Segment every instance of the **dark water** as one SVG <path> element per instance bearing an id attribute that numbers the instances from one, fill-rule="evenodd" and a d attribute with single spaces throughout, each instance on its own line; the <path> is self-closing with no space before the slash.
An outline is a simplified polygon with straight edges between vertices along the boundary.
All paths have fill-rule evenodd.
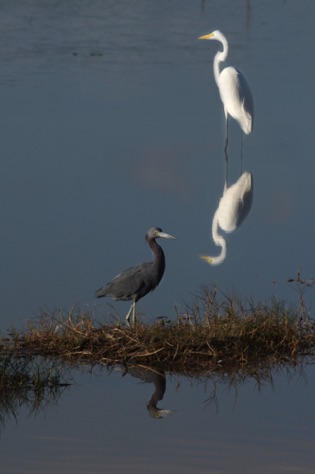
<path id="1" fill-rule="evenodd" d="M 57 401 L 44 404 L 37 415 L 30 415 L 25 406 L 17 414 L 17 421 L 7 419 L 2 431 L 1 443 L 3 472 L 10 473 L 28 472 L 61 473 L 76 472 L 163 472 L 260 473 L 313 472 L 314 458 L 314 417 L 313 413 L 314 383 L 314 369 L 310 365 L 305 371 L 284 369 L 273 374 L 274 378 L 259 384 L 253 380 L 230 385 L 228 380 L 219 383 L 214 377 L 207 381 L 173 377 L 167 377 L 166 391 L 159 407 L 172 412 L 162 419 L 156 419 L 149 415 L 147 405 L 155 389 L 153 383 L 144 383 L 138 378 L 118 372 L 109 376 L 105 373 L 81 376 L 79 385 L 66 389 Z"/>
<path id="2" fill-rule="evenodd" d="M 1 324 L 3 334 L 13 325 L 21 327 L 41 309 L 68 308 L 75 304 L 95 312 L 96 317 L 112 310 L 106 301 L 95 304 L 93 291 L 125 267 L 149 258 L 143 236 L 153 224 L 176 236 L 178 240 L 162 242 L 168 262 L 165 277 L 156 292 L 142 300 L 138 309 L 149 319 L 159 315 L 175 316 L 175 305 L 180 309 L 194 300 L 202 285 L 214 284 L 223 292 L 236 292 L 244 298 L 269 299 L 271 295 L 296 303 L 299 294 L 285 281 L 299 270 L 306 277 L 314 277 L 313 245 L 315 234 L 313 131 L 314 8 L 313 1 L 164 2 L 148 1 L 113 2 L 63 1 L 30 1 L 2 1 L 0 25 L 1 162 L 0 195 L 2 224 L 1 241 Z M 312 368 L 308 368 L 306 379 L 276 376 L 275 391 L 269 385 L 260 393 L 248 383 L 240 388 L 234 408 L 234 393 L 219 388 L 219 410 L 203 406 L 207 395 L 202 387 L 181 379 L 179 391 L 172 380 L 160 405 L 177 411 L 163 420 L 152 420 L 145 409 L 153 387 L 128 376 L 78 377 L 82 386 L 70 390 L 61 397 L 56 410 L 46 410 L 45 415 L 30 419 L 22 409 L 17 425 L 8 423 L 1 439 L 5 472 L 127 472 L 156 472 L 160 466 L 167 472 L 288 472 L 291 468 L 307 474 L 313 464 Z M 243 169 L 252 173 L 254 185 L 253 207 L 239 229 L 227 235 L 228 251 L 225 262 L 212 268 L 199 258 L 200 254 L 218 255 L 210 233 L 212 220 L 224 187 L 224 115 L 212 74 L 212 60 L 219 44 L 197 41 L 197 37 L 219 27 L 230 41 L 229 60 L 245 73 L 254 93 L 256 114 L 254 133 L 244 139 Z M 240 177 L 240 134 L 237 124 L 230 122 L 229 177 L 231 184 Z M 128 310 L 128 303 L 114 304 L 122 315 Z M 315 299 L 312 287 L 305 295 L 309 304 Z"/>

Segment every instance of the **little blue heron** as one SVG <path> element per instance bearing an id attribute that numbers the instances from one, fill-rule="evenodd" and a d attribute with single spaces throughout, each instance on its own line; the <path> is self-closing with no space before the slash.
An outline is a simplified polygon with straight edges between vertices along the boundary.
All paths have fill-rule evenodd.
<path id="1" fill-rule="evenodd" d="M 165 256 L 161 247 L 157 244 L 156 239 L 161 238 L 176 239 L 173 236 L 163 232 L 161 228 L 153 227 L 148 230 L 145 238 L 154 256 L 153 262 L 144 262 L 129 268 L 119 274 L 111 281 L 96 291 L 95 296 L 98 298 L 107 296 L 111 297 L 115 300 L 132 300 L 132 304 L 126 316 L 126 320 L 129 325 L 130 316 L 132 313 L 132 321 L 135 322 L 135 306 L 137 301 L 155 289 L 162 279 L 165 269 Z"/>

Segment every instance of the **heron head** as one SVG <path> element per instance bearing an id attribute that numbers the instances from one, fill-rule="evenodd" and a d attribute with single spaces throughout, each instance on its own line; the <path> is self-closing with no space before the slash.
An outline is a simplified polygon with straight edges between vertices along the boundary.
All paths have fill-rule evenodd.
<path id="1" fill-rule="evenodd" d="M 172 239 L 176 239 L 175 237 L 162 231 L 162 229 L 158 227 L 153 227 L 149 229 L 146 235 L 146 241 L 158 238 L 165 238 Z"/>

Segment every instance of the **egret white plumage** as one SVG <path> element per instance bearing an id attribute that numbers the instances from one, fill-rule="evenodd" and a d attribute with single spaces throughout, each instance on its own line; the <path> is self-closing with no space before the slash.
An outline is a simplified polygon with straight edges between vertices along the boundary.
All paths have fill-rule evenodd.
<path id="1" fill-rule="evenodd" d="M 220 71 L 220 63 L 226 60 L 228 53 L 228 42 L 225 36 L 218 29 L 211 33 L 197 38 L 203 40 L 217 40 L 223 45 L 223 51 L 218 51 L 215 56 L 213 64 L 214 76 L 224 108 L 226 129 L 225 144 L 225 149 L 228 144 L 228 117 L 229 115 L 238 122 L 243 132 L 248 135 L 252 132 L 254 119 L 254 103 L 252 94 L 248 83 L 243 74 L 237 69 L 231 66 L 226 67 Z"/>

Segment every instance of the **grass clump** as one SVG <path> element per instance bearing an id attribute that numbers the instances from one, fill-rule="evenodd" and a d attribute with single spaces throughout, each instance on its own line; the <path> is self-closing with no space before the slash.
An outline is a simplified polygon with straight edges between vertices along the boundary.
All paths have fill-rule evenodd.
<path id="1" fill-rule="evenodd" d="M 8 346 L 21 354 L 33 354 L 58 358 L 73 364 L 85 362 L 92 364 L 118 365 L 141 364 L 169 371 L 196 371 L 230 364 L 276 363 L 287 361 L 294 362 L 300 355 L 314 355 L 315 325 L 303 309 L 288 308 L 285 304 L 274 300 L 269 304 L 255 304 L 251 302 L 244 305 L 238 297 L 225 297 L 219 301 L 216 289 L 212 290 L 204 289 L 203 293 L 191 308 L 187 308 L 184 313 L 178 314 L 175 321 L 158 320 L 150 323 L 140 321 L 130 328 L 117 319 L 112 318 L 103 324 L 95 324 L 89 313 L 72 310 L 68 313 L 42 314 L 35 323 L 30 323 L 24 332 L 15 333 L 1 342 L 3 347 Z"/>

